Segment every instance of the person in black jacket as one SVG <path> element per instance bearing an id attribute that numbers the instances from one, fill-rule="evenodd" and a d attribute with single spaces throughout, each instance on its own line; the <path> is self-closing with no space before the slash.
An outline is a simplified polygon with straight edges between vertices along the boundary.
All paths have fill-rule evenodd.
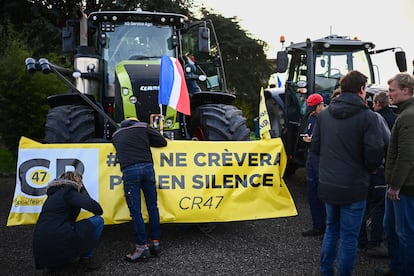
<path id="1" fill-rule="evenodd" d="M 384 155 L 384 144 L 379 123 L 377 116 L 365 103 L 367 77 L 358 71 L 351 71 L 340 79 L 341 94 L 332 100 L 328 107 L 320 112 L 314 128 L 310 151 L 320 154 L 318 195 L 325 204 L 327 219 L 326 228 L 321 250 L 320 267 L 321 275 L 334 275 L 334 263 L 336 258 L 338 275 L 352 275 L 358 243 L 358 238 L 364 215 L 371 171 L 372 172 L 381 165 Z"/>
<path id="2" fill-rule="evenodd" d="M 136 238 L 135 245 L 132 252 L 126 255 L 126 260 L 130 262 L 135 262 L 144 260 L 152 255 L 157 256 L 160 252 L 159 244 L 160 236 L 160 218 L 157 203 L 156 181 L 151 150 L 151 147 L 163 147 L 167 145 L 167 141 L 157 130 L 152 128 L 146 123 L 138 121 L 136 118 L 129 118 L 121 122 L 121 128 L 113 134 L 112 141 L 116 150 L 122 173 L 122 177 L 124 185 L 124 191 L 126 200 L 132 219 Z M 146 229 L 141 210 L 141 189 L 144 195 L 149 218 L 150 233 L 149 238 L 149 247 L 148 244 Z"/>
<path id="3" fill-rule="evenodd" d="M 386 92 L 380 92 L 374 96 L 373 101 L 373 107 L 374 111 L 378 112 L 386 121 L 390 131 L 391 131 L 392 128 L 396 119 L 397 115 L 393 110 L 390 105 L 389 97 L 388 96 Z"/>
<path id="4" fill-rule="evenodd" d="M 50 182 L 47 187 L 47 198 L 43 206 L 33 234 L 33 251 L 36 269 L 41 269 L 46 267 L 51 270 L 58 269 L 79 260 L 81 268 L 86 271 L 91 271 L 99 268 L 101 266 L 91 259 L 93 251 L 97 246 L 104 225 L 104 221 L 102 217 L 103 211 L 99 203 L 90 197 L 83 184 L 81 173 L 70 171 L 61 175 L 56 179 Z M 91 212 L 95 215 L 87 219 L 76 221 L 82 207 L 86 210 Z"/>

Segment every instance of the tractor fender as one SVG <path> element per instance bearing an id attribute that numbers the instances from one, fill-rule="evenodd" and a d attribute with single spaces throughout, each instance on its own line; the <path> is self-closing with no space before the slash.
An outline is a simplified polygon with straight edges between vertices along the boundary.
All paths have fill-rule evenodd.
<path id="1" fill-rule="evenodd" d="M 283 88 L 268 88 L 264 90 L 264 92 L 267 111 L 271 125 L 271 129 L 270 132 L 272 137 L 281 137 L 283 129 L 285 123 L 284 104 L 283 97 L 285 92 Z"/>
<path id="2" fill-rule="evenodd" d="M 191 96 L 191 108 L 194 109 L 202 105 L 209 104 L 222 104 L 231 105 L 232 103 L 236 98 L 236 96 L 232 94 L 224 92 L 220 92 L 214 91 L 215 92 L 207 91 L 203 91 L 195 93 Z"/>
<path id="3" fill-rule="evenodd" d="M 76 94 L 72 93 L 67 93 L 65 94 L 52 95 L 48 97 L 47 96 L 47 101 L 50 107 L 53 108 L 58 106 L 67 105 L 89 105 L 82 97 Z M 83 94 L 86 96 L 92 101 L 95 102 L 94 96 L 89 94 Z"/>
<path id="4" fill-rule="evenodd" d="M 283 97 L 285 93 L 285 89 L 283 88 L 266 88 L 264 92 L 265 93 L 265 97 L 266 99 L 271 98 L 284 110 L 284 102 L 282 98 Z"/>

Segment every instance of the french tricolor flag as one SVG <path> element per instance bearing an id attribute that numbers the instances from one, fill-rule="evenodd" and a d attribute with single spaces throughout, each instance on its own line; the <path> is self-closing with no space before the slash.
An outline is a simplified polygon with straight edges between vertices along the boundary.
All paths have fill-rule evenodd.
<path id="1" fill-rule="evenodd" d="M 171 57 L 166 56 L 162 56 L 160 70 L 160 81 L 159 100 L 159 104 L 167 105 L 184 114 L 189 115 L 191 114 L 189 96 L 184 74 L 182 67 L 178 59 Z"/>

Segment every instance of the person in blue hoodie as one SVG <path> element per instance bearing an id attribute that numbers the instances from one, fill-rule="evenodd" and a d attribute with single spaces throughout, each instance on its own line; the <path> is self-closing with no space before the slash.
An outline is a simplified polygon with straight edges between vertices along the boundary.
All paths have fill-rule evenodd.
<path id="1" fill-rule="evenodd" d="M 365 104 L 367 76 L 355 70 L 348 73 L 340 79 L 341 94 L 332 100 L 327 108 L 320 112 L 314 128 L 310 151 L 320 155 L 318 195 L 325 204 L 327 218 L 325 234 L 323 240 L 320 261 L 320 270 L 323 275 L 334 275 L 334 264 L 336 259 L 338 275 L 352 275 L 358 246 L 358 238 L 365 211 L 366 201 L 370 179 L 370 173 L 374 172 L 382 163 L 384 156 L 384 143 L 377 115 Z"/>

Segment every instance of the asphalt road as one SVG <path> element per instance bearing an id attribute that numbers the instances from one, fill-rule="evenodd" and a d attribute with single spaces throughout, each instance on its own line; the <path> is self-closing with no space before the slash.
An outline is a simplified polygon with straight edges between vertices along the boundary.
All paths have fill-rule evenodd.
<path id="1" fill-rule="evenodd" d="M 99 247 L 96 252 L 96 257 L 102 264 L 102 269 L 87 275 L 234 275 L 319 275 L 319 260 L 322 237 L 302 237 L 301 232 L 308 229 L 311 224 L 310 214 L 306 198 L 306 187 L 304 170 L 300 169 L 286 181 L 295 202 L 299 214 L 294 217 L 214 224 L 214 229 L 210 232 L 203 227 L 172 224 L 163 224 L 161 245 L 163 251 L 161 257 L 151 259 L 147 262 L 131 264 L 124 261 L 124 257 L 129 251 L 133 243 L 133 233 L 130 223 L 111 226 L 105 226 Z M 33 262 L 31 241 L 34 225 L 9 227 L 5 227 L 13 196 L 15 181 L 14 176 L 0 176 L 0 275 L 46 275 L 46 271 L 36 270 Z M 365 276 L 374 275 L 374 268 L 378 266 L 386 266 L 389 261 L 385 258 L 371 258 L 359 252 L 356 260 L 354 276 Z M 67 270 L 63 275 L 78 275 L 82 273 L 74 267 Z"/>

